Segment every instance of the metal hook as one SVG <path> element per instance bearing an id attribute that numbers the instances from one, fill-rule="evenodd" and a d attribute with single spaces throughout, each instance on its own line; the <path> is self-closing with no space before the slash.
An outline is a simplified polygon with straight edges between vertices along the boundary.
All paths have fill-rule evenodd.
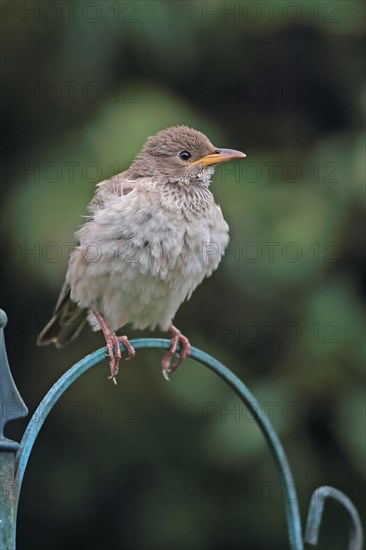
<path id="1" fill-rule="evenodd" d="M 341 491 L 330 486 L 322 486 L 315 490 L 312 496 L 309 508 L 304 540 L 313 546 L 317 545 L 322 518 L 326 499 L 333 499 L 342 505 L 348 513 L 349 521 L 349 541 L 348 550 L 362 550 L 363 540 L 362 524 L 358 513 L 352 501 Z"/>

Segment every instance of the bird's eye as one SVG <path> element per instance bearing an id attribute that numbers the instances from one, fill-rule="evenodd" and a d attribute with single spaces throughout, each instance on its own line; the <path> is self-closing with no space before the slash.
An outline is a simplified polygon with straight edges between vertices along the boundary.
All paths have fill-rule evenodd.
<path id="1" fill-rule="evenodd" d="M 188 161 L 191 157 L 191 154 L 187 151 L 181 151 L 179 154 L 179 158 L 184 161 Z"/>

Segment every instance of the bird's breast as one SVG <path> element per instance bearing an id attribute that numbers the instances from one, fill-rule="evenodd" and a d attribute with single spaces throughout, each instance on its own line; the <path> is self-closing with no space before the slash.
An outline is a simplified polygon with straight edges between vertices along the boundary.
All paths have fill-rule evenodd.
<path id="1" fill-rule="evenodd" d="M 188 218 L 180 212 L 174 213 L 160 217 L 154 214 L 155 217 L 150 220 L 150 228 L 144 227 L 140 228 L 141 233 L 138 237 L 139 244 L 135 250 L 138 266 L 141 271 L 149 273 L 173 284 L 178 284 L 178 280 L 187 277 L 191 279 L 204 277 L 212 272 L 217 267 L 224 252 L 228 241 L 228 226 L 224 220 L 220 209 L 216 206 L 203 214 Z"/>
<path id="2" fill-rule="evenodd" d="M 143 318 L 151 327 L 157 317 L 157 302 L 166 312 L 166 320 L 171 319 L 182 301 L 189 297 L 195 288 L 218 267 L 228 241 L 228 227 L 218 206 L 214 205 L 204 213 L 187 219 L 181 212 L 167 211 L 145 203 L 134 203 L 130 209 L 124 207 L 123 216 L 118 215 L 118 209 L 112 207 L 97 213 L 91 221 L 87 223 L 79 233 L 80 245 L 75 253 L 79 261 L 70 262 L 67 278 L 72 288 L 72 299 L 78 302 L 84 307 L 94 307 L 102 303 L 102 311 L 110 311 L 115 307 L 115 315 L 121 310 L 128 321 L 135 321 L 141 328 Z M 119 319 L 120 327 L 125 317 Z"/>

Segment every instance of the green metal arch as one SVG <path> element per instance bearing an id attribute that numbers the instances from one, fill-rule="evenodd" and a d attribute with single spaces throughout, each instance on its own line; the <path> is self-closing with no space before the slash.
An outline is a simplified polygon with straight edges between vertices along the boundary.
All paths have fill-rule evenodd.
<path id="1" fill-rule="evenodd" d="M 289 464 L 280 441 L 267 416 L 257 400 L 242 381 L 220 362 L 211 356 L 193 346 L 191 350 L 190 357 L 208 368 L 229 385 L 238 396 L 254 417 L 262 432 L 270 449 L 278 474 L 283 491 L 287 523 L 290 546 L 292 550 L 304 550 L 301 522 L 295 486 Z M 106 349 L 102 348 L 85 357 L 68 370 L 52 387 L 41 402 L 32 417 L 22 438 L 16 456 L 16 469 L 15 488 L 18 501 L 26 466 L 35 441 L 42 426 L 53 406 L 69 387 L 84 373 L 106 358 Z M 161 339 L 139 339 L 130 341 L 135 349 L 160 349 L 165 350 L 169 349 L 171 344 L 169 340 Z M 121 343 L 121 350 L 124 351 L 124 347 Z"/>

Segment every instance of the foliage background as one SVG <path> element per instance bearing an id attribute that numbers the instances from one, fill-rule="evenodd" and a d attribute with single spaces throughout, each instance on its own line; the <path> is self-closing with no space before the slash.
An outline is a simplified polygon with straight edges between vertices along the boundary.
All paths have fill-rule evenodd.
<path id="1" fill-rule="evenodd" d="M 364 159 L 364 2 L 351 0 L 330 2 L 199 2 L 167 1 L 105 2 L 2 2 L 2 9 L 2 196 L 2 306 L 10 317 L 6 334 L 9 359 L 18 386 L 31 412 L 56 379 L 79 358 L 103 345 L 102 338 L 89 332 L 64 351 L 35 347 L 34 338 L 52 310 L 66 270 L 69 246 L 97 182 L 123 169 L 141 147 L 146 137 L 171 124 L 189 124 L 208 134 L 214 144 L 245 150 L 246 161 L 217 169 L 212 188 L 231 227 L 231 252 L 218 270 L 180 310 L 175 321 L 195 345 L 220 359 L 245 381 L 270 415 L 286 450 L 298 488 L 302 516 L 305 520 L 311 493 L 321 484 L 331 484 L 349 494 L 364 517 L 365 464 L 364 287 L 363 271 Z M 107 363 L 98 366 L 73 385 L 56 408 L 40 434 L 29 463 L 19 512 L 18 549 L 108 548 L 193 549 L 239 548 L 276 549 L 287 547 L 283 503 L 274 468 L 261 434 L 228 388 L 191 361 L 167 385 L 160 377 L 160 352 L 140 352 L 134 362 L 123 364 L 117 388 L 107 381 Z M 330 504 L 325 513 L 320 548 L 345 549 L 348 530 L 343 512 Z M 19 437 L 26 423 L 19 422 L 8 428 L 8 436 Z"/>

